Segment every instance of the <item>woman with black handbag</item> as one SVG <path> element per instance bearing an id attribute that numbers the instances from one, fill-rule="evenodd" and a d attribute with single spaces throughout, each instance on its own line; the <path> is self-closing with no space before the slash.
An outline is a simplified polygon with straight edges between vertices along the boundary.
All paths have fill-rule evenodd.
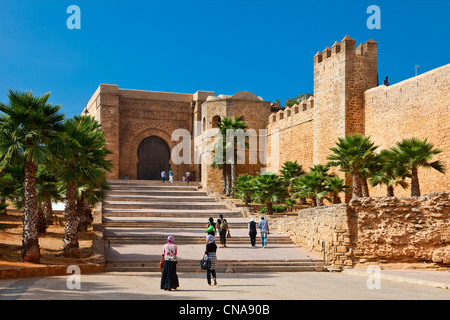
<path id="1" fill-rule="evenodd" d="M 207 279 L 208 285 L 211 285 L 211 274 L 212 276 L 214 281 L 214 285 L 217 285 L 216 276 L 216 272 L 217 258 L 216 256 L 217 246 L 215 243 L 215 237 L 212 235 L 208 235 L 208 244 L 206 245 L 206 249 L 205 254 L 207 254 L 210 261 L 209 267 L 207 269 Z"/>

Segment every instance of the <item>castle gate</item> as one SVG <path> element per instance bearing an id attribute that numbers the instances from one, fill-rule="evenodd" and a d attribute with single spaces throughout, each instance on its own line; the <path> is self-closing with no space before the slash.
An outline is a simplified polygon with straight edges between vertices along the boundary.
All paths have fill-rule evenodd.
<path id="1" fill-rule="evenodd" d="M 146 138 L 139 144 L 138 153 L 137 176 L 138 180 L 159 180 L 161 177 L 161 172 L 166 170 L 168 180 L 169 162 L 171 156 L 170 147 L 164 139 L 156 136 L 151 136 Z"/>

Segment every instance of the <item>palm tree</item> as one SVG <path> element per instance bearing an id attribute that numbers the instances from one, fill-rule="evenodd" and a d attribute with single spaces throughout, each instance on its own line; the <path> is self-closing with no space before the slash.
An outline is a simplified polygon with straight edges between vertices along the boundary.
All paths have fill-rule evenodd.
<path id="1" fill-rule="evenodd" d="M 78 227 L 78 231 L 86 231 L 88 227 L 92 220 L 91 207 L 96 206 L 94 205 L 103 201 L 105 197 L 104 190 L 108 190 L 109 188 L 106 182 L 106 175 L 104 169 L 96 168 L 94 174 L 91 179 L 86 179 L 84 184 L 77 189 L 77 209 Z"/>
<path id="2" fill-rule="evenodd" d="M 239 175 L 236 181 L 234 188 L 235 194 L 236 196 L 244 201 L 246 206 L 249 206 L 249 202 L 251 201 L 251 197 L 253 185 L 253 177 L 250 175 L 246 174 L 243 174 Z"/>
<path id="3" fill-rule="evenodd" d="M 352 193 L 353 197 L 363 197 L 361 186 L 361 182 L 359 174 L 359 170 L 378 147 L 374 145 L 374 143 L 370 141 L 370 137 L 364 137 L 359 134 L 345 136 L 345 138 L 339 138 L 336 147 L 330 149 L 335 153 L 328 157 L 330 166 L 340 166 L 341 171 L 350 173 L 352 176 Z"/>
<path id="4" fill-rule="evenodd" d="M 98 177 L 99 169 L 110 171 L 111 164 L 105 157 L 112 152 L 106 149 L 106 142 L 99 124 L 94 118 L 85 116 L 76 116 L 65 121 L 64 127 L 65 149 L 59 150 L 58 157 L 58 175 L 65 185 L 65 205 L 64 218 L 65 222 L 64 253 L 64 257 L 79 258 L 77 204 L 77 187 L 88 180 L 95 181 Z"/>
<path id="5" fill-rule="evenodd" d="M 405 189 L 410 185 L 405 181 L 405 177 L 410 177 L 409 170 L 403 165 L 399 162 L 394 152 L 390 150 L 382 150 L 379 155 L 379 157 L 381 168 L 378 172 L 374 173 L 370 180 L 370 184 L 374 187 L 378 185 L 385 185 L 387 188 L 387 197 L 394 197 L 394 186 L 400 186 Z"/>
<path id="6" fill-rule="evenodd" d="M 325 185 L 325 190 L 331 195 L 333 204 L 338 204 L 342 203 L 340 197 L 339 198 L 339 193 L 343 192 L 348 193 L 350 188 L 351 187 L 345 184 L 345 180 L 335 176 L 330 176 L 326 178 Z"/>
<path id="7" fill-rule="evenodd" d="M 48 168 L 45 166 L 41 165 L 38 167 L 37 178 L 37 192 L 39 207 L 42 212 L 42 222 L 40 222 L 41 230 L 45 232 L 46 228 L 50 225 L 52 225 L 54 220 L 52 202 L 62 200 L 61 185 L 54 173 Z"/>
<path id="8" fill-rule="evenodd" d="M 237 116 L 233 118 L 228 118 L 226 117 L 218 121 L 219 134 L 220 140 L 216 143 L 220 144 L 215 149 L 224 151 L 220 156 L 222 156 L 222 164 L 215 161 L 213 163 L 213 167 L 221 166 L 223 171 L 223 176 L 225 188 L 225 194 L 228 196 L 233 196 L 233 191 L 236 178 L 236 171 L 238 156 L 237 151 L 239 147 L 248 148 L 248 143 L 244 140 L 238 139 L 238 132 L 244 132 L 248 127 L 245 122 L 241 120 L 241 116 Z"/>
<path id="9" fill-rule="evenodd" d="M 293 193 L 294 195 L 293 189 L 294 183 L 296 178 L 300 177 L 301 175 L 305 174 L 301 165 L 298 164 L 297 161 L 288 161 L 283 164 L 283 165 L 280 171 L 281 175 L 281 176 L 285 181 L 289 188 L 291 195 L 291 199 L 293 199 Z M 305 204 L 301 200 L 301 204 Z M 303 199 L 304 202 L 304 197 Z"/>
<path id="10" fill-rule="evenodd" d="M 315 171 L 311 170 L 309 173 L 305 174 L 296 180 L 294 187 L 296 197 L 302 197 L 311 199 L 311 207 L 320 206 L 324 205 L 322 199 L 326 198 L 327 192 L 325 188 L 325 184 L 326 177 L 319 170 Z"/>
<path id="11" fill-rule="evenodd" d="M 38 205 L 36 189 L 36 177 L 38 164 L 48 164 L 53 157 L 49 147 L 56 139 L 62 130 L 63 114 L 59 113 L 61 107 L 48 103 L 50 93 L 35 97 L 32 92 L 22 92 L 10 90 L 8 95 L 9 101 L 7 105 L 0 103 L 0 111 L 4 114 L 0 115 L 0 170 L 4 169 L 8 164 L 14 163 L 19 159 L 23 159 L 24 169 L 24 203 L 23 240 L 22 257 L 24 261 L 36 263 L 40 263 L 40 252 L 37 227 L 38 215 Z"/>
<path id="12" fill-rule="evenodd" d="M 252 197 L 253 201 L 263 204 L 267 204 L 267 214 L 273 214 L 273 203 L 280 202 L 284 202 L 289 195 L 284 182 L 279 176 L 271 172 L 267 172 L 263 174 L 258 174 L 253 180 L 253 190 Z"/>
<path id="13" fill-rule="evenodd" d="M 421 195 L 420 190 L 418 174 L 418 169 L 421 167 L 434 169 L 441 173 L 445 173 L 446 169 L 441 160 L 430 161 L 433 156 L 442 152 L 442 150 L 434 148 L 433 144 L 428 142 L 427 139 L 423 140 L 416 138 L 412 138 L 408 139 L 404 139 L 396 144 L 397 146 L 391 149 L 395 154 L 395 156 L 400 164 L 408 168 L 411 175 L 411 197 L 417 197 Z"/>

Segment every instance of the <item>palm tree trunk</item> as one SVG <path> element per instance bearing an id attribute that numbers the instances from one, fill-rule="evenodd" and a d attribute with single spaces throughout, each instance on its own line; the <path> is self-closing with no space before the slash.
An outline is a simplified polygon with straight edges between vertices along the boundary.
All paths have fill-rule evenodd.
<path id="1" fill-rule="evenodd" d="M 300 197 L 299 204 L 302 205 L 306 205 L 307 203 L 307 202 L 306 198 L 302 197 Z"/>
<path id="2" fill-rule="evenodd" d="M 353 167 L 352 184 L 352 197 L 362 197 L 361 183 L 360 180 L 359 176 L 358 167 Z"/>
<path id="3" fill-rule="evenodd" d="M 411 197 L 418 197 L 422 194 L 420 194 L 419 180 L 418 175 L 418 169 L 413 167 L 412 170 L 411 175 L 412 173 L 411 180 Z"/>
<path id="4" fill-rule="evenodd" d="M 317 205 L 317 203 L 316 198 L 311 198 L 311 207 L 316 207 Z"/>
<path id="5" fill-rule="evenodd" d="M 272 202 L 268 202 L 267 205 L 267 213 L 268 215 L 272 215 L 273 213 L 273 204 Z"/>
<path id="6" fill-rule="evenodd" d="M 365 178 L 360 178 L 362 190 L 362 196 L 365 197 L 370 197 L 368 183 L 367 184 L 367 179 Z"/>
<path id="7" fill-rule="evenodd" d="M 230 196 L 231 194 L 231 175 L 230 165 L 228 164 L 224 164 L 224 165 L 226 168 L 226 196 Z"/>
<path id="8" fill-rule="evenodd" d="M 388 186 L 387 189 L 387 197 L 394 197 L 394 187 L 392 186 Z"/>
<path id="9" fill-rule="evenodd" d="M 317 198 L 317 206 L 324 206 L 324 203 L 322 198 Z"/>
<path id="10" fill-rule="evenodd" d="M 230 166 L 231 168 L 231 191 L 230 193 L 231 197 L 234 197 L 234 187 L 236 179 L 236 163 L 233 162 Z"/>
<path id="11" fill-rule="evenodd" d="M 227 180 L 226 175 L 226 164 L 223 164 L 222 167 L 222 193 L 225 194 L 226 194 L 226 178 Z"/>
<path id="12" fill-rule="evenodd" d="M 338 195 L 337 193 L 333 193 L 333 204 L 338 204 L 342 203 L 341 200 L 341 199 Z"/>
<path id="13" fill-rule="evenodd" d="M 48 197 L 45 202 L 44 205 L 44 215 L 45 223 L 47 227 L 51 225 L 53 225 L 53 215 L 52 202 L 51 197 Z"/>
<path id="14" fill-rule="evenodd" d="M 85 214 L 84 201 L 84 199 L 83 192 L 78 200 L 77 198 L 76 204 L 77 206 L 77 213 L 78 227 L 78 231 L 86 231 L 87 229 L 87 218 Z"/>
<path id="15" fill-rule="evenodd" d="M 40 249 L 38 239 L 38 232 L 37 228 L 38 216 L 38 206 L 36 188 L 36 181 L 37 165 L 29 161 L 25 161 L 24 168 L 24 212 L 23 223 L 22 258 L 24 262 L 40 263 Z"/>
<path id="16" fill-rule="evenodd" d="M 44 211 L 41 205 L 39 205 L 38 208 L 38 220 L 37 225 L 38 235 L 42 235 L 46 233 L 46 230 L 47 226 L 45 222 L 45 218 Z"/>
<path id="17" fill-rule="evenodd" d="M 66 186 L 66 202 L 64 215 L 65 221 L 65 235 L 63 240 L 64 242 L 64 251 L 63 256 L 70 258 L 80 258 L 79 252 L 78 233 L 77 235 L 78 227 L 77 215 L 76 196 L 76 184 L 73 182 Z"/>

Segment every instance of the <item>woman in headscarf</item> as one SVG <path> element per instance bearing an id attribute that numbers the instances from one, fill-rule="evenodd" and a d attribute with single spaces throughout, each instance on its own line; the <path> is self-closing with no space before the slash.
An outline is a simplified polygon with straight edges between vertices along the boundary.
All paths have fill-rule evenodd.
<path id="1" fill-rule="evenodd" d="M 257 230 L 256 227 L 256 221 L 255 223 L 254 218 L 251 218 L 251 221 L 249 223 L 249 234 L 252 248 L 253 247 L 255 247 L 256 241 Z"/>
<path id="2" fill-rule="evenodd" d="M 211 274 L 212 276 L 214 281 L 214 285 L 217 285 L 216 276 L 216 271 L 215 271 L 217 263 L 216 250 L 217 252 L 217 246 L 215 243 L 215 237 L 212 235 L 208 235 L 208 244 L 206 245 L 206 249 L 205 254 L 207 254 L 209 258 L 210 262 L 210 266 L 207 270 L 207 281 L 210 286 L 211 284 Z"/>
<path id="3" fill-rule="evenodd" d="M 170 290 L 175 289 L 179 288 L 179 283 L 178 278 L 176 273 L 177 257 L 177 246 L 175 243 L 174 238 L 171 234 L 168 238 L 167 243 L 163 247 L 164 264 L 162 273 L 161 282 L 161 289 L 172 291 Z"/>

